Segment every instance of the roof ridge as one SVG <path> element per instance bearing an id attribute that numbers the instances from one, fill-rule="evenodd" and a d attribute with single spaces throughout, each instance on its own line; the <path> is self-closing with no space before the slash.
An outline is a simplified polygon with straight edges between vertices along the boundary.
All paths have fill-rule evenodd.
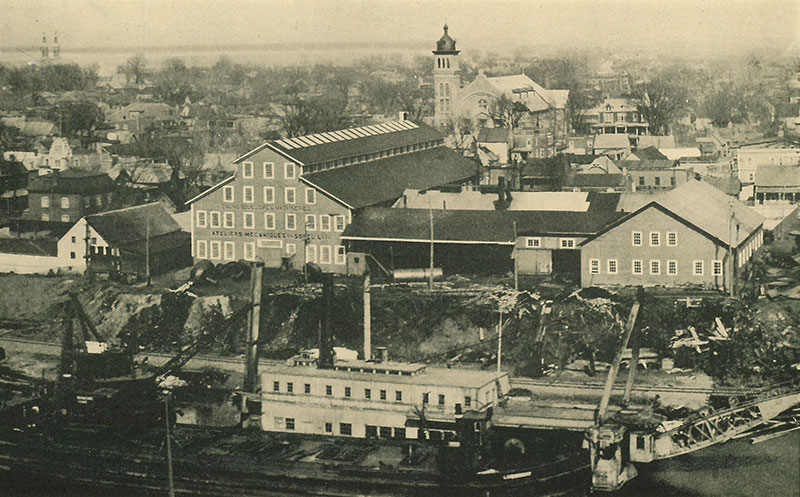
<path id="1" fill-rule="evenodd" d="M 123 211 L 131 210 L 151 206 L 158 205 L 160 202 L 151 202 L 149 203 L 136 205 L 122 208 L 108 211 L 101 212 L 96 214 L 91 214 L 85 217 L 96 217 L 103 216 L 108 214 L 117 213 Z"/>

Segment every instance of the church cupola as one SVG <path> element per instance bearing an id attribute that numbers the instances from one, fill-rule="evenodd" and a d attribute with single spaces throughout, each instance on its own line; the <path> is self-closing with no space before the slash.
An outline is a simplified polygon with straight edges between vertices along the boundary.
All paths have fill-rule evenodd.
<path id="1" fill-rule="evenodd" d="M 448 35 L 448 27 L 446 23 L 443 28 L 444 33 L 442 37 L 437 41 L 436 50 L 432 53 L 437 54 L 457 54 L 460 52 L 456 48 L 456 41 Z"/>

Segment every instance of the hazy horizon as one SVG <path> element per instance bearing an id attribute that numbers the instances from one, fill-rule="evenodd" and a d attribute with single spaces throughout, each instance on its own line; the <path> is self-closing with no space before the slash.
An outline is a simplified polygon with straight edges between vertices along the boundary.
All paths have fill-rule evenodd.
<path id="1" fill-rule="evenodd" d="M 57 31 L 63 51 L 96 50 L 149 50 L 161 48 L 208 48 L 246 46 L 320 46 L 329 45 L 399 47 L 433 46 L 446 22 L 462 50 L 493 50 L 529 46 L 553 46 L 567 48 L 601 48 L 682 53 L 729 53 L 768 48 L 781 52 L 797 48 L 800 37 L 800 3 L 795 0 L 710 0 L 706 1 L 604 0 L 547 0 L 535 3 L 515 0 L 482 1 L 346 0 L 102 0 L 2 0 L 4 14 L 0 20 L 0 49 L 40 47 L 43 31 L 50 40 Z"/>

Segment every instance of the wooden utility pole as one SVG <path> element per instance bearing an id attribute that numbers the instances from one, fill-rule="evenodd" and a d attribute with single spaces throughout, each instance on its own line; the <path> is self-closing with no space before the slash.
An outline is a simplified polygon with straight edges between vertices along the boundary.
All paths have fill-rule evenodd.
<path id="1" fill-rule="evenodd" d="M 432 207 L 429 206 L 429 216 L 430 238 L 430 254 L 428 282 L 428 288 L 431 292 L 433 288 L 434 266 L 434 229 L 433 214 Z"/>
<path id="2" fill-rule="evenodd" d="M 363 335 L 363 358 L 366 362 L 371 359 L 371 304 L 370 281 L 370 277 L 369 273 L 364 274 L 363 289 Z"/>
<path id="3" fill-rule="evenodd" d="M 630 311 L 629 317 L 626 324 L 626 328 L 622 343 L 615 356 L 607 377 L 603 395 L 597 414 L 597 423 L 602 424 L 606 415 L 612 390 L 617 376 L 622 355 L 630 339 L 636 320 L 640 306 L 638 299 L 633 305 Z"/>
<path id="4" fill-rule="evenodd" d="M 631 341 L 631 359 L 629 365 L 629 370 L 624 393 L 623 398 L 623 404 L 629 404 L 631 395 L 639 362 L 640 352 L 640 333 L 632 334 Z"/>
<path id="5" fill-rule="evenodd" d="M 497 372 L 500 373 L 501 371 L 502 341 L 503 321 L 503 313 L 502 308 L 498 305 L 499 314 L 498 331 L 497 354 Z"/>
<path id="6" fill-rule="evenodd" d="M 168 472 L 169 497 L 175 497 L 174 479 L 173 470 L 170 425 L 169 398 L 169 394 L 165 398 L 165 412 L 166 434 L 166 448 Z"/>
<path id="7" fill-rule="evenodd" d="M 260 314 L 262 287 L 263 262 L 257 261 L 252 263 L 251 270 L 251 308 L 248 317 L 248 329 L 244 384 L 243 388 L 245 392 L 256 393 L 258 384 L 258 350 L 260 326 Z"/>
<path id="8" fill-rule="evenodd" d="M 146 231 L 145 248 L 146 252 L 145 257 L 146 285 L 149 286 L 151 285 L 150 258 L 150 230 L 149 215 L 149 211 L 145 207 L 146 213 Z"/>
<path id="9" fill-rule="evenodd" d="M 518 291 L 518 264 L 516 248 L 517 238 L 517 226 L 516 221 L 513 221 L 514 246 L 515 248 L 514 259 L 513 263 L 514 263 L 513 271 L 514 279 L 514 287 L 515 291 Z"/>

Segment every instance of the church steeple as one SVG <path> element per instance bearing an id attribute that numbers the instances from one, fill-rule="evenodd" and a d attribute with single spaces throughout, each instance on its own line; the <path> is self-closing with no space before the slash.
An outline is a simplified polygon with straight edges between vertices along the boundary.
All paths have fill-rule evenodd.
<path id="1" fill-rule="evenodd" d="M 456 41 L 448 35 L 448 27 L 445 23 L 443 28 L 444 32 L 441 38 L 437 41 L 436 48 L 433 52 L 434 56 L 434 87 L 436 100 L 434 118 L 435 124 L 440 126 L 452 119 L 455 112 L 455 105 L 461 81 L 458 64 L 458 56 L 459 52 L 456 48 Z"/>
<path id="2" fill-rule="evenodd" d="M 456 41 L 448 35 L 448 26 L 446 23 L 443 27 L 444 32 L 442 37 L 438 41 L 436 46 L 436 50 L 433 51 L 434 54 L 457 54 L 460 52 L 456 48 Z"/>

